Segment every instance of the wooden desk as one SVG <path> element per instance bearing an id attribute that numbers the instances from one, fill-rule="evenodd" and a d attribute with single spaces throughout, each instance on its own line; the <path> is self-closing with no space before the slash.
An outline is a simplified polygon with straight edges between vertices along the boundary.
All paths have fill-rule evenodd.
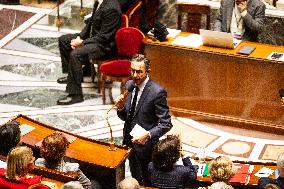
<path id="1" fill-rule="evenodd" d="M 250 42 L 243 42 L 234 50 L 202 46 L 198 48 L 193 48 L 171 44 L 173 39 L 163 42 L 153 41 L 150 39 L 145 39 L 145 53 L 151 62 L 151 77 L 167 89 L 168 95 L 168 101 L 173 115 L 192 118 L 200 121 L 211 122 L 224 125 L 229 125 L 275 133 L 284 134 L 284 108 L 281 103 L 278 91 L 284 87 L 284 62 L 269 60 L 265 58 L 272 52 L 284 52 L 284 47 Z M 249 56 L 237 54 L 238 49 L 244 45 L 252 45 L 256 47 L 255 51 Z M 181 33 L 180 36 L 186 36 L 190 33 Z"/>
<path id="2" fill-rule="evenodd" d="M 256 187 L 260 178 L 260 177 L 255 176 L 255 175 L 260 169 L 264 167 L 269 168 L 273 170 L 275 170 L 277 169 L 276 164 L 270 163 L 265 164 L 252 162 L 248 163 L 244 162 L 242 163 L 250 164 L 254 165 L 254 169 L 250 175 L 250 179 L 248 184 L 246 185 L 242 184 L 232 183 L 233 186 L 242 186 Z M 197 179 L 200 183 L 204 183 L 204 182 L 209 184 L 210 186 L 212 182 L 212 178 L 209 176 L 205 177 L 201 176 L 198 176 Z M 274 178 L 274 172 L 273 174 L 268 177 L 270 178 Z M 239 161 L 238 163 L 240 163 Z"/>
<path id="3" fill-rule="evenodd" d="M 34 120 L 22 115 L 18 115 L 14 120 L 19 122 L 22 124 L 26 124 L 35 127 L 35 129 L 21 138 L 21 142 L 29 146 L 37 151 L 40 150 L 34 146 L 45 137 L 49 135 L 55 131 L 60 131 L 77 137 L 77 139 L 69 145 L 66 155 L 70 159 L 80 163 L 80 169 L 91 179 L 95 179 L 101 183 L 104 188 L 116 188 L 117 183 L 124 179 L 125 173 L 125 168 L 124 163 L 130 152 L 130 148 L 118 146 L 116 151 L 110 151 L 108 143 L 98 141 L 90 139 L 61 130 L 57 129 Z"/>

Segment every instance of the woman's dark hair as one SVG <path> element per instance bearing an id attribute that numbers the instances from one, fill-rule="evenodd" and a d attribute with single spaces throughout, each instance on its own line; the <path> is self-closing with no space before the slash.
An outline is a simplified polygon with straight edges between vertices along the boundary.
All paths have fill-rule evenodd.
<path id="1" fill-rule="evenodd" d="M 18 122 L 14 121 L 5 124 L 0 127 L 0 154 L 4 156 L 7 156 L 9 152 L 12 148 L 16 147 L 20 141 L 21 136 L 21 132 L 19 126 L 20 125 Z"/>
<path id="2" fill-rule="evenodd" d="M 46 160 L 47 164 L 59 163 L 64 156 L 66 151 L 69 146 L 69 143 L 66 137 L 61 133 L 59 133 L 55 132 L 48 136 L 43 139 L 42 145 L 40 148 L 40 153 L 42 157 Z"/>
<path id="3" fill-rule="evenodd" d="M 178 137 L 173 135 L 168 135 L 167 138 L 161 140 L 155 145 L 152 156 L 152 160 L 154 168 L 159 171 L 168 172 L 172 170 L 173 168 L 174 163 L 179 159 L 180 155 L 180 141 Z"/>

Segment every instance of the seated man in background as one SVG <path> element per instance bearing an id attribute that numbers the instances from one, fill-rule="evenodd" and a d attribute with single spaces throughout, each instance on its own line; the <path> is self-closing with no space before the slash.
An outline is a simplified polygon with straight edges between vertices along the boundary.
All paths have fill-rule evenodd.
<path id="1" fill-rule="evenodd" d="M 221 0 L 220 8 L 218 12 L 216 20 L 214 24 L 214 30 L 219 31 L 231 33 L 235 38 L 239 38 L 243 40 L 253 41 L 257 41 L 258 34 L 261 32 L 264 25 L 265 19 L 265 10 L 266 8 L 264 3 L 260 0 Z"/>
<path id="2" fill-rule="evenodd" d="M 278 177 L 274 179 L 263 177 L 259 179 L 258 185 L 258 189 L 264 189 L 264 187 L 268 184 L 274 184 L 281 188 L 282 189 L 284 189 L 284 153 L 282 153 L 278 156 L 277 161 L 277 170 L 275 175 L 279 175 L 278 176 Z M 278 174 L 277 173 L 278 171 Z"/>
<path id="3" fill-rule="evenodd" d="M 196 179 L 197 175 L 198 166 L 193 166 L 189 157 L 186 157 L 183 151 L 181 151 L 181 144 L 180 139 L 174 135 L 170 135 L 166 138 L 161 140 L 155 145 L 152 157 L 152 162 L 150 162 L 149 167 L 151 186 L 161 188 L 173 188 L 171 189 L 180 188 L 185 188 L 186 182 L 192 181 Z M 180 157 L 182 157 L 183 165 L 177 165 L 176 163 Z"/>
<path id="4" fill-rule="evenodd" d="M 69 143 L 66 137 L 61 133 L 57 133 L 55 132 L 48 136 L 43 139 L 42 144 L 40 148 L 40 153 L 43 158 L 38 158 L 35 163 L 36 166 L 46 167 L 52 169 L 63 172 L 68 172 L 72 171 L 75 172 L 79 172 L 79 176 L 78 180 L 82 185 L 85 189 L 91 189 L 91 183 L 90 181 L 83 173 L 79 168 L 79 164 L 77 163 L 73 163 L 65 162 L 64 159 L 65 154 L 68 147 L 69 147 Z"/>
<path id="5" fill-rule="evenodd" d="M 131 177 L 127 177 L 118 184 L 117 189 L 139 189 L 140 187 L 139 183 L 138 182 L 135 178 Z"/>
<path id="6" fill-rule="evenodd" d="M 109 54 L 113 53 L 115 48 L 115 34 L 121 23 L 121 12 L 119 3 L 115 0 L 99 0 L 95 1 L 92 16 L 86 20 L 86 25 L 80 33 L 63 35 L 59 39 L 59 46 L 61 57 L 63 73 L 69 72 L 67 77 L 60 78 L 56 81 L 59 83 L 67 83 L 66 91 L 69 95 L 57 101 L 57 105 L 68 105 L 84 101 L 83 100 L 83 94 L 82 90 L 81 83 L 83 79 L 83 75 L 82 66 L 90 66 L 90 60 L 94 60 Z"/>
<path id="7" fill-rule="evenodd" d="M 20 127 L 18 122 L 10 122 L 5 124 L 0 127 L 0 155 L 4 156 L 5 157 L 7 156 L 9 151 L 14 147 L 17 146 L 20 141 L 21 135 Z"/>

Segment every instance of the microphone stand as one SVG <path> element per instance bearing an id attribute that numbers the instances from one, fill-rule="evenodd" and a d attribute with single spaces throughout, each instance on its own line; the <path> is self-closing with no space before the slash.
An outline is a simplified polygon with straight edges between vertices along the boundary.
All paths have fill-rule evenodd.
<path id="1" fill-rule="evenodd" d="M 116 148 L 115 143 L 113 139 L 113 135 L 111 126 L 109 122 L 109 114 L 110 110 L 112 110 L 115 105 L 113 105 L 106 113 L 106 119 L 105 117 L 108 126 L 110 130 L 110 140 L 109 144 L 110 142 L 109 151 L 115 151 L 117 150 L 117 146 Z"/>
<path id="2" fill-rule="evenodd" d="M 57 17 L 56 17 L 54 22 L 55 22 L 56 27 L 58 27 L 58 30 L 59 32 L 61 25 L 62 27 L 63 21 L 60 17 L 59 8 L 60 4 L 60 0 L 57 0 Z"/>

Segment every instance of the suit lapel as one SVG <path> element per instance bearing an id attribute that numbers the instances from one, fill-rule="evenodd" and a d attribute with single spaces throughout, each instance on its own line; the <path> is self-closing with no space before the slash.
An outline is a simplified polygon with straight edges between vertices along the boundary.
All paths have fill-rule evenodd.
<path id="1" fill-rule="evenodd" d="M 107 0 L 103 0 L 103 1 L 96 11 L 95 10 L 95 15 L 93 16 L 95 16 L 101 12 L 101 9 L 102 11 L 107 2 Z"/>
<path id="2" fill-rule="evenodd" d="M 149 80 L 144 88 L 140 97 L 138 103 L 136 107 L 135 112 L 133 117 L 135 117 L 137 113 L 141 107 L 142 103 L 143 105 L 144 100 L 148 94 L 150 90 L 150 86 L 152 85 L 152 81 L 150 80 Z"/>

